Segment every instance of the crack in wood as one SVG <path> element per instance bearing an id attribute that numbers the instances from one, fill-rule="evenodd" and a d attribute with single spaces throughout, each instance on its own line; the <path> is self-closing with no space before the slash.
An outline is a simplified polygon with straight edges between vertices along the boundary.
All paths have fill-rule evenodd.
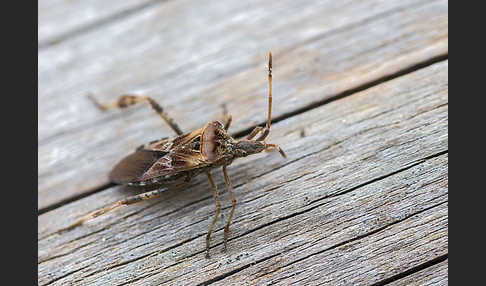
<path id="1" fill-rule="evenodd" d="M 81 239 L 82 238 L 86 238 L 110 228 L 110 227 L 119 223 L 119 221 L 126 219 L 126 218 L 134 215 L 152 207 L 158 203 L 154 203 L 149 206 L 141 209 L 135 212 L 125 216 L 113 223 L 106 225 L 101 229 L 80 237 L 77 237 L 63 244 L 64 245 Z M 177 212 L 185 208 L 205 200 L 209 199 L 210 197 L 205 198 L 192 202 L 181 207 L 168 213 L 155 217 L 148 221 L 152 221 Z M 74 249 L 70 252 L 46 258 L 38 262 L 39 265 L 50 260 L 71 254 L 92 243 L 90 242 Z M 157 229 L 155 228 L 148 231 L 142 232 L 138 234 L 127 239 L 123 240 L 108 246 L 113 247 L 136 238 L 147 234 Z M 201 234 L 195 237 L 189 238 L 186 242 L 191 241 L 205 235 L 206 234 Z M 140 222 L 128 225 L 128 227 L 138 224 Z M 143 246 L 143 244 L 131 249 L 132 250 L 137 248 Z M 182 228 L 186 228 L 190 225 L 186 225 Z M 176 244 L 175 247 L 180 244 Z M 166 249 L 170 251 L 170 248 Z M 161 252 L 157 251 L 153 253 Z M 161 238 L 162 236 L 156 237 Z M 57 233 L 53 233 L 53 235 Z"/>
<path id="2" fill-rule="evenodd" d="M 347 190 L 326 196 L 310 202 L 310 204 L 311 204 L 330 198 L 340 196 L 355 190 L 371 183 L 373 183 L 379 181 L 383 179 L 399 173 L 421 164 L 428 160 L 448 153 L 448 150 L 445 150 L 438 153 L 419 159 L 400 169 L 384 175 L 358 185 Z"/>
<path id="3" fill-rule="evenodd" d="M 117 264 L 108 266 L 101 270 L 95 271 L 85 276 L 86 277 L 92 276 L 96 274 L 107 270 L 114 269 L 133 262 L 152 256 L 160 254 L 168 251 L 174 248 L 176 248 L 184 244 L 194 240 L 200 237 L 205 235 L 204 233 L 203 235 L 190 238 L 182 241 L 167 248 L 160 250 L 155 251 L 141 256 L 118 263 Z"/>
<path id="4" fill-rule="evenodd" d="M 91 23 L 88 23 L 84 25 L 65 32 L 39 43 L 38 44 L 38 50 L 40 51 L 48 48 L 52 46 L 60 43 L 71 38 L 76 37 L 99 28 L 117 21 L 134 14 L 145 9 L 150 8 L 163 2 L 167 2 L 169 0 L 152 0 L 145 3 L 127 9 L 119 12 L 115 14 L 107 16 Z"/>
<path id="5" fill-rule="evenodd" d="M 324 151 L 345 141 L 356 136 L 375 129 L 390 126 L 397 123 L 384 124 L 386 125 L 375 126 L 362 130 L 347 137 L 341 140 L 335 142 L 319 150 L 309 153 L 294 160 L 286 161 L 282 164 L 277 167 L 270 170 L 266 172 L 261 173 L 255 176 L 251 177 L 252 180 L 259 178 L 275 171 L 284 167 L 288 166 L 292 164 L 308 157 Z M 195 203 L 196 203 L 213 198 L 211 196 L 207 196 L 207 197 L 191 203 L 178 209 L 166 214 L 159 216 L 153 219 L 157 219 L 167 215 L 169 215 Z M 102 187 L 95 190 L 88 194 L 83 194 L 77 197 L 77 199 L 80 199 L 104 190 Z M 235 190 L 246 184 L 242 183 L 234 186 Z M 288 182 L 296 180 L 306 175 L 306 174 L 290 180 Z M 145 208 L 129 215 L 134 215 L 144 210 Z M 116 186 L 113 184 L 109 184 L 105 188 Z M 108 227 L 117 223 L 117 222 L 111 224 L 106 226 L 104 229 Z M 39 214 L 47 212 L 45 211 L 39 211 Z M 148 208 L 153 206 L 157 204 L 155 203 L 146 208 Z M 328 198 L 328 197 L 317 199 L 320 200 Z M 65 203 L 67 203 L 77 200 L 75 199 Z M 129 216 L 125 216 L 121 219 L 124 219 Z M 310 201 L 311 204 L 316 201 Z M 443 153 L 438 153 L 439 156 Z M 416 116 L 410 117 L 412 118 Z M 63 205 L 59 205 L 59 207 Z M 443 106 L 444 104 L 440 105 Z M 417 164 L 418 162 L 414 163 Z"/>
<path id="6" fill-rule="evenodd" d="M 107 189 L 116 185 L 113 183 L 108 183 L 110 182 L 107 183 L 100 186 L 87 191 L 75 196 L 70 197 L 60 201 L 59 202 L 38 210 L 37 214 L 38 216 L 45 213 L 63 206 L 70 203 L 97 193 Z"/>
<path id="7" fill-rule="evenodd" d="M 364 234 L 332 246 L 326 249 L 311 254 L 307 256 L 282 266 L 283 267 L 299 262 L 310 257 L 355 241 L 379 232 L 391 226 L 404 221 L 416 215 L 446 203 L 449 201 L 445 201 L 423 209 L 407 216 L 401 219 L 388 224 L 382 227 Z M 418 160 L 414 163 L 399 170 L 369 181 L 353 188 L 335 195 L 326 197 L 327 198 L 339 196 L 365 186 L 407 170 L 421 164 L 425 163 L 427 160 L 435 158 L 448 153 L 448 151 L 443 151 L 423 158 Z M 164 253 L 170 250 L 201 237 L 205 235 L 205 233 L 186 240 L 162 250 L 158 250 L 108 267 L 98 271 L 86 275 L 86 277 L 91 276 L 104 271 L 118 267 L 143 259 L 147 257 Z M 243 270 L 249 267 L 277 256 L 299 246 L 297 245 L 291 248 L 273 255 L 263 258 L 257 261 L 221 275 L 204 282 L 198 285 L 208 285 L 218 281 Z M 237 236 L 232 237 L 227 241 L 229 241 L 239 238 L 268 226 L 279 222 L 313 210 L 326 204 L 325 202 L 299 212 L 277 219 Z M 184 258 L 186 259 L 205 252 L 205 250 L 196 252 Z M 180 262 L 166 266 L 167 269 L 183 262 Z M 213 248 L 222 245 L 222 243 L 217 243 L 210 248 Z M 138 277 L 137 281 L 154 274 L 142 277 Z M 216 232 L 222 231 L 223 227 L 214 231 Z M 321 200 L 318 200 L 312 203 L 314 203 Z"/>
<path id="8" fill-rule="evenodd" d="M 371 22 L 404 10 L 410 8 L 423 6 L 430 3 L 417 2 L 406 6 L 399 7 L 382 12 L 356 22 L 336 28 L 330 31 L 327 31 L 305 40 L 294 44 L 295 45 L 280 50 L 279 53 L 283 55 L 287 54 L 300 47 L 342 32 Z M 49 143 L 61 134 L 71 133 L 82 130 L 91 126 L 96 126 L 96 122 L 76 127 L 69 130 L 65 130 L 40 140 L 39 144 Z M 194 66 L 194 62 L 186 62 L 185 64 L 180 66 L 175 69 L 164 74 L 165 77 L 180 74 Z M 240 67 L 237 71 L 233 71 L 225 74 L 226 77 L 231 77 L 245 72 L 254 67 L 254 64 L 247 64 Z M 244 130 L 235 133 L 233 137 L 242 137 L 250 132 L 257 126 L 264 126 L 266 122 L 261 123 L 250 127 Z M 300 112 L 290 114 L 285 118 L 285 114 L 273 118 L 271 122 L 275 123 L 297 114 Z M 103 118 L 104 122 L 116 120 L 120 118 L 120 113 Z M 328 102 L 326 102 L 309 109 L 309 110 L 324 104 Z M 161 1 L 163 0 L 156 0 L 153 2 Z M 185 87 L 188 89 L 191 87 L 187 86 Z M 135 108 L 141 109 L 139 106 Z M 333 98 L 332 96 L 329 100 Z"/>
<path id="9" fill-rule="evenodd" d="M 378 282 L 371 285 L 369 286 L 380 286 L 385 285 L 398 280 L 427 268 L 435 265 L 448 259 L 448 253 L 443 255 L 442 255 L 435 258 L 426 262 L 409 269 L 403 272 Z"/>
<path id="10" fill-rule="evenodd" d="M 426 161 L 426 158 L 431 158 L 435 157 L 448 153 L 448 150 L 445 150 L 425 157 L 414 161 L 412 159 L 408 159 L 411 161 L 407 161 L 406 166 L 401 169 L 404 169 L 411 168 Z M 378 179 L 368 178 L 368 183 L 372 182 L 377 180 Z M 297 180 L 306 175 L 305 173 L 305 175 L 301 175 L 300 177 L 292 179 L 290 179 L 290 181 L 295 180 Z M 313 203 L 320 203 L 319 201 L 323 199 L 322 197 L 321 199 L 315 200 L 314 199 Z M 328 198 L 334 196 L 340 195 L 343 193 L 338 193 L 340 194 L 334 194 L 330 196 L 328 196 Z M 412 142 L 416 140 L 418 140 L 422 137 L 419 137 L 409 142 Z M 343 191 L 345 192 L 349 192 L 349 187 Z M 355 189 L 360 187 L 359 186 L 357 187 L 351 187 L 351 189 Z M 324 202 L 319 205 L 321 206 L 327 203 Z M 209 197 L 201 199 L 204 200 L 208 199 L 211 197 Z M 246 233 L 239 236 L 237 237 L 240 237 L 246 235 Z M 158 251 L 156 252 L 151 252 L 154 254 L 158 253 Z M 148 257 L 144 255 L 142 259 Z M 201 237 L 202 236 L 198 236 L 194 239 Z M 442 118 L 440 118 L 439 121 L 442 121 Z M 126 263 L 120 265 L 125 265 L 128 263 Z M 263 258 L 267 260 L 267 257 Z M 92 274 L 88 276 L 95 275 L 93 274 Z M 404 145 L 402 144 L 404 143 L 400 144 L 398 145 Z M 272 221 L 271 224 L 275 222 Z M 130 216 L 132 215 L 134 214 L 130 214 Z M 231 238 L 233 239 L 237 238 L 235 237 L 236 238 Z M 429 135 L 431 134 L 430 132 Z M 288 163 L 291 164 L 293 163 Z M 271 172 L 266 172 L 269 173 Z"/>
<path id="11" fill-rule="evenodd" d="M 68 252 L 57 255 L 50 256 L 46 258 L 39 257 L 38 263 L 36 264 L 41 264 L 48 261 L 61 257 L 72 254 L 77 251 L 91 244 L 97 242 L 95 241 L 91 241 L 82 245 L 72 249 Z"/>
<path id="12" fill-rule="evenodd" d="M 83 267 L 69 272 L 52 280 L 47 282 L 47 283 L 40 285 L 42 286 L 46 286 L 55 282 L 66 277 L 82 270 L 90 266 L 88 265 Z"/>
<path id="13" fill-rule="evenodd" d="M 383 17 L 393 13 L 396 13 L 396 11 L 400 11 L 399 15 L 401 15 L 401 11 L 399 10 L 404 8 L 412 6 L 410 5 L 406 6 L 402 4 L 400 5 L 404 7 L 399 7 L 400 9 L 392 9 L 387 8 L 387 10 L 383 11 L 384 9 L 379 10 L 380 13 L 370 18 L 368 14 L 364 20 L 356 21 L 352 24 L 356 25 L 360 25 L 367 21 L 373 21 L 368 19 Z M 328 33 L 322 33 L 322 30 L 317 32 L 319 32 L 320 33 L 314 41 L 319 39 L 319 37 L 324 37 L 324 38 L 328 37 L 334 33 L 342 33 L 338 30 L 340 29 L 347 29 L 345 28 L 350 26 L 348 25 L 349 21 L 346 21 L 344 25 L 340 22 L 338 22 L 342 24 L 338 25 L 337 26 L 337 30 L 331 30 L 330 34 Z M 409 24 L 410 19 L 404 22 Z M 418 11 L 422 9 L 420 9 L 415 9 L 412 11 Z M 97 185 L 101 181 L 97 181 L 95 184 Z M 82 187 L 75 190 L 78 191 L 83 188 Z M 397 5 L 392 6 L 396 8 Z M 311 34 L 315 36 L 316 33 Z M 54 187 L 53 186 L 52 191 L 54 191 Z M 421 6 L 424 4 L 418 4 Z M 330 38 L 334 39 L 334 36 Z M 51 190 L 47 188 L 46 188 L 46 190 Z M 161 5 L 159 6 L 163 6 L 165 5 Z M 306 44 L 305 42 L 302 44 Z M 81 183 L 80 186 L 82 186 Z M 391 17 L 386 17 L 389 18 Z M 310 37 L 305 37 L 308 38 Z M 86 184 L 85 187 L 87 186 Z"/>
<path id="14" fill-rule="evenodd" d="M 384 226 L 364 234 L 342 242 L 320 251 L 312 253 L 306 256 L 295 260 L 290 263 L 281 266 L 281 268 L 294 264 L 314 256 L 336 248 L 353 242 L 368 236 L 375 234 L 388 228 L 394 225 L 402 222 L 414 216 L 444 204 L 448 203 L 448 201 L 444 201 L 435 205 L 425 208 L 410 215 L 402 219 L 395 221 Z M 250 264 L 244 266 L 218 276 L 214 278 L 197 285 L 209 285 L 213 283 L 221 280 L 227 277 L 247 268 L 251 266 L 262 262 L 272 258 L 281 254 L 282 253 L 277 254 L 263 258 L 254 263 Z M 406 274 L 405 276 L 415 272 L 421 270 L 426 267 L 424 267 L 414 271 Z M 394 275 L 400 278 L 405 277 L 398 275 Z M 283 277 L 278 280 L 284 279 L 289 277 Z M 275 270 L 268 273 L 272 273 L 278 270 Z M 388 282 L 387 283 L 394 281 L 395 279 Z M 296 274 L 293 272 L 292 276 Z M 436 263 L 443 261 L 441 260 Z"/>
<path id="15" fill-rule="evenodd" d="M 280 252 L 267 257 L 261 259 L 249 264 L 243 266 L 215 277 L 211 279 L 198 284 L 196 285 L 201 286 L 203 286 L 213 284 L 213 283 L 221 280 L 232 275 L 241 271 L 251 266 L 255 265 L 264 261 L 280 255 L 284 252 Z M 295 246 L 287 249 L 285 250 L 287 251 L 291 250 L 298 247 L 299 246 Z"/>
<path id="16" fill-rule="evenodd" d="M 279 116 L 272 117 L 272 124 L 277 123 L 293 116 L 312 110 L 329 103 L 354 94 L 368 89 L 383 83 L 416 71 L 427 67 L 440 62 L 448 60 L 448 53 L 439 55 L 418 63 L 416 63 L 408 67 L 385 76 L 381 77 L 369 82 L 363 84 L 351 89 L 336 94 L 324 100 L 316 102 L 306 106 L 297 109 L 291 112 L 285 113 Z M 261 122 L 261 123 L 246 129 L 233 134 L 233 136 L 238 138 L 244 136 L 249 133 L 257 126 L 264 126 L 266 122 Z"/>
<path id="17" fill-rule="evenodd" d="M 448 150 L 447 150 L 419 159 L 403 168 L 363 183 L 359 185 L 344 191 L 315 200 L 310 202 L 309 205 L 325 199 L 337 197 L 348 193 L 370 184 L 374 183 L 407 170 L 423 163 L 430 159 L 432 159 L 448 153 Z M 289 219 L 320 207 L 326 204 L 325 202 L 312 207 L 299 212 L 294 213 L 290 215 L 283 217 L 277 219 L 262 225 L 258 226 L 258 227 L 243 233 L 240 235 L 229 238 L 228 241 L 230 241 L 239 238 L 263 228 L 287 219 Z M 210 248 L 215 248 L 218 246 L 222 245 L 222 243 L 217 243 Z M 190 256 L 190 257 L 203 252 L 205 251 L 200 251 L 202 252 L 197 252 Z M 221 228 L 215 231 L 215 233 L 223 229 Z M 414 214 L 421 213 L 418 212 Z M 439 204 L 434 206 L 442 204 L 442 203 Z"/>
<path id="18" fill-rule="evenodd" d="M 419 159 L 400 169 L 368 181 L 344 191 L 327 196 L 310 202 L 309 205 L 314 204 L 320 201 L 346 194 L 367 185 L 404 171 L 423 163 L 428 160 L 442 155 L 448 153 L 448 149 L 447 150 Z M 229 241 L 241 237 L 270 225 L 293 217 L 307 212 L 324 205 L 326 203 L 322 203 L 307 209 L 273 221 L 246 232 L 238 236 L 229 238 Z M 188 206 L 210 199 L 211 197 L 209 196 L 186 205 L 166 214 L 150 219 L 154 220 L 178 211 Z M 156 251 L 146 255 L 129 260 L 132 262 L 146 257 L 149 255 L 157 253 L 162 253 L 183 244 L 179 243 L 160 251 Z M 118 224 L 115 221 L 114 223 L 107 225 L 101 230 L 91 233 L 87 236 L 97 233 L 106 229 L 113 225 Z M 144 232 L 123 241 L 116 243 L 119 244 L 148 233 L 148 232 Z M 323 149 L 327 149 L 334 145 L 338 144 L 356 135 L 355 133 L 354 135 L 335 143 L 330 146 Z M 194 240 L 206 234 L 201 234 L 191 238 L 185 241 L 187 242 Z M 40 262 L 41 263 L 68 254 L 64 254 L 49 258 Z M 291 164 L 304 158 L 302 156 L 301 158 L 288 162 L 281 167 Z M 254 177 L 255 179 L 276 170 L 273 169 L 265 174 L 260 174 Z M 157 204 L 155 203 L 145 208 L 142 209 L 137 212 L 138 213 Z M 294 181 L 306 175 L 305 174 L 289 180 Z M 220 245 L 223 243 L 219 243 L 212 246 L 211 249 Z M 215 229 L 215 233 L 220 231 L 224 228 Z M 203 252 L 195 252 L 193 256 Z M 324 150 L 320 150 L 312 153 L 318 153 Z M 309 156 L 313 154 L 305 154 Z M 128 214 L 131 216 L 135 214 Z M 149 231 L 149 232 L 155 230 L 153 229 Z M 126 264 L 125 262 L 120 265 Z"/>
<path id="19" fill-rule="evenodd" d="M 447 200 L 415 212 L 403 218 L 390 223 L 374 230 L 334 245 L 330 247 L 293 261 L 292 262 L 282 266 L 283 267 L 291 265 L 315 255 L 328 251 L 355 241 L 384 230 L 394 225 L 404 221 L 414 216 L 449 202 Z M 407 166 L 399 170 L 369 181 L 351 189 L 338 194 L 336 196 L 344 194 L 386 178 L 397 174 L 424 163 L 428 160 L 435 158 L 448 153 L 448 151 L 443 151 L 420 159 L 415 163 Z M 221 280 L 254 265 L 277 256 L 285 252 L 283 251 L 243 266 L 203 282 L 197 285 L 208 285 Z M 229 238 L 229 241 L 239 238 L 263 228 L 281 221 L 286 220 L 313 210 L 326 204 L 326 202 L 290 215 L 285 217 L 282 217 L 267 223 L 261 225 L 249 231 L 245 232 L 240 235 Z M 186 259 L 202 253 L 205 251 L 200 251 L 192 254 L 192 255 L 185 257 Z M 217 243 L 210 248 L 215 248 L 223 243 Z M 175 264 L 165 267 L 169 268 L 182 262 L 180 262 Z M 290 248 L 285 251 L 291 250 Z M 331 196 L 325 197 L 330 198 Z"/>

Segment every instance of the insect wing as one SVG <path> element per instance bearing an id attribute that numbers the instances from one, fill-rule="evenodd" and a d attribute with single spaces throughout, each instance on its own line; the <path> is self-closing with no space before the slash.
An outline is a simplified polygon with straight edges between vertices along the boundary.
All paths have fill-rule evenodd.
<path id="1" fill-rule="evenodd" d="M 173 174 L 179 172 L 205 166 L 205 161 L 200 152 L 200 139 L 203 129 L 199 129 L 187 134 L 182 135 L 171 139 L 165 139 L 139 147 L 135 152 L 121 160 L 110 173 L 109 177 L 112 182 L 120 184 L 124 184 L 148 180 Z"/>
<path id="2" fill-rule="evenodd" d="M 142 149 L 140 149 L 121 160 L 113 169 L 110 173 L 109 176 L 110 181 L 119 184 L 126 184 L 130 182 L 134 182 L 139 180 L 148 169 L 161 158 L 162 158 L 168 154 L 168 152 L 160 152 Z"/>

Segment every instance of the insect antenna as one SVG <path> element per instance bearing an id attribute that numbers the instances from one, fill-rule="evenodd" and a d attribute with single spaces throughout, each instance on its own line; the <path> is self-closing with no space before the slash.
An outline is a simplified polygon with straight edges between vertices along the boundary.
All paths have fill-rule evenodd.
<path id="1" fill-rule="evenodd" d="M 270 51 L 269 56 L 268 75 L 269 90 L 268 103 L 268 112 L 267 125 L 267 129 L 270 129 L 271 121 L 271 116 L 272 98 L 272 54 Z"/>
<path id="2" fill-rule="evenodd" d="M 271 123 L 272 95 L 272 54 L 273 53 L 269 52 L 268 74 L 269 91 L 268 102 L 268 114 L 266 126 L 262 134 L 255 140 L 258 141 L 262 141 L 269 135 Z"/>

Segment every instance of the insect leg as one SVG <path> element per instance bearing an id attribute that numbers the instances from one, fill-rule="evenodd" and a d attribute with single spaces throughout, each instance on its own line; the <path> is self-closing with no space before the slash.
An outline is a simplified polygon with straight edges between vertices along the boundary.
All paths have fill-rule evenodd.
<path id="1" fill-rule="evenodd" d="M 227 191 L 230 195 L 232 200 L 232 207 L 226 226 L 224 230 L 224 246 L 223 251 L 226 251 L 227 246 L 227 242 L 229 233 L 229 229 L 232 217 L 234 213 L 236 205 L 236 199 L 234 194 L 232 191 L 232 186 L 231 182 L 227 173 L 226 166 L 223 166 L 222 168 L 226 185 L 227 189 Z"/>
<path id="2" fill-rule="evenodd" d="M 88 97 L 100 110 L 104 111 L 115 108 L 125 108 L 140 102 L 147 101 L 155 111 L 171 128 L 178 135 L 182 135 L 183 133 L 179 126 L 175 123 L 173 119 L 169 116 L 157 102 L 150 97 L 146 96 L 141 96 L 129 94 L 120 95 L 119 99 L 115 102 L 104 104 L 99 103 L 92 95 L 88 95 Z"/>
<path id="3" fill-rule="evenodd" d="M 224 128 L 227 131 L 229 128 L 231 124 L 232 120 L 232 116 L 228 114 L 228 112 L 226 104 L 224 104 L 222 105 L 223 111 L 223 115 L 225 123 Z"/>
<path id="4" fill-rule="evenodd" d="M 263 130 L 263 128 L 258 126 L 254 128 L 252 132 L 248 135 L 246 139 L 249 140 L 253 139 L 257 134 Z"/>
<path id="5" fill-rule="evenodd" d="M 106 207 L 96 211 L 82 218 L 75 223 L 65 228 L 60 230 L 59 232 L 70 230 L 86 222 L 87 221 L 97 217 L 110 211 L 120 206 L 133 204 L 141 201 L 150 199 L 159 196 L 163 192 L 167 190 L 166 188 L 156 190 L 147 192 L 126 198 Z"/>
<path id="6" fill-rule="evenodd" d="M 216 185 L 215 185 L 211 175 L 209 172 L 206 172 L 208 178 L 210 182 L 211 186 L 213 190 L 213 195 L 215 200 L 216 212 L 216 213 L 212 221 L 207 234 L 206 239 L 206 258 L 210 258 L 209 254 L 210 238 L 212 232 L 215 224 L 220 213 L 221 209 L 221 205 L 218 194 Z"/>

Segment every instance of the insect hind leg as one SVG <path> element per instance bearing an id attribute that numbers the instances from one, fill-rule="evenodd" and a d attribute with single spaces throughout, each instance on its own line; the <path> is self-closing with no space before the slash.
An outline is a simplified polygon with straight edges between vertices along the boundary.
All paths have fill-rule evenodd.
<path id="1" fill-rule="evenodd" d="M 147 101 L 158 115 L 162 117 L 162 118 L 170 127 L 177 135 L 182 135 L 183 133 L 179 126 L 175 122 L 163 109 L 157 102 L 150 97 L 131 94 L 125 94 L 120 96 L 117 101 L 109 103 L 103 104 L 99 102 L 89 93 L 88 97 L 100 110 L 104 111 L 116 108 L 125 108 L 136 104 L 140 102 Z"/>
<path id="2" fill-rule="evenodd" d="M 166 188 L 156 190 L 147 192 L 126 198 L 104 208 L 98 210 L 82 218 L 73 224 L 67 227 L 60 230 L 59 232 L 67 231 L 72 229 L 83 224 L 88 221 L 106 213 L 120 206 L 124 205 L 128 205 L 140 202 L 146 200 L 154 198 L 158 196 L 163 192 L 167 190 Z"/>

